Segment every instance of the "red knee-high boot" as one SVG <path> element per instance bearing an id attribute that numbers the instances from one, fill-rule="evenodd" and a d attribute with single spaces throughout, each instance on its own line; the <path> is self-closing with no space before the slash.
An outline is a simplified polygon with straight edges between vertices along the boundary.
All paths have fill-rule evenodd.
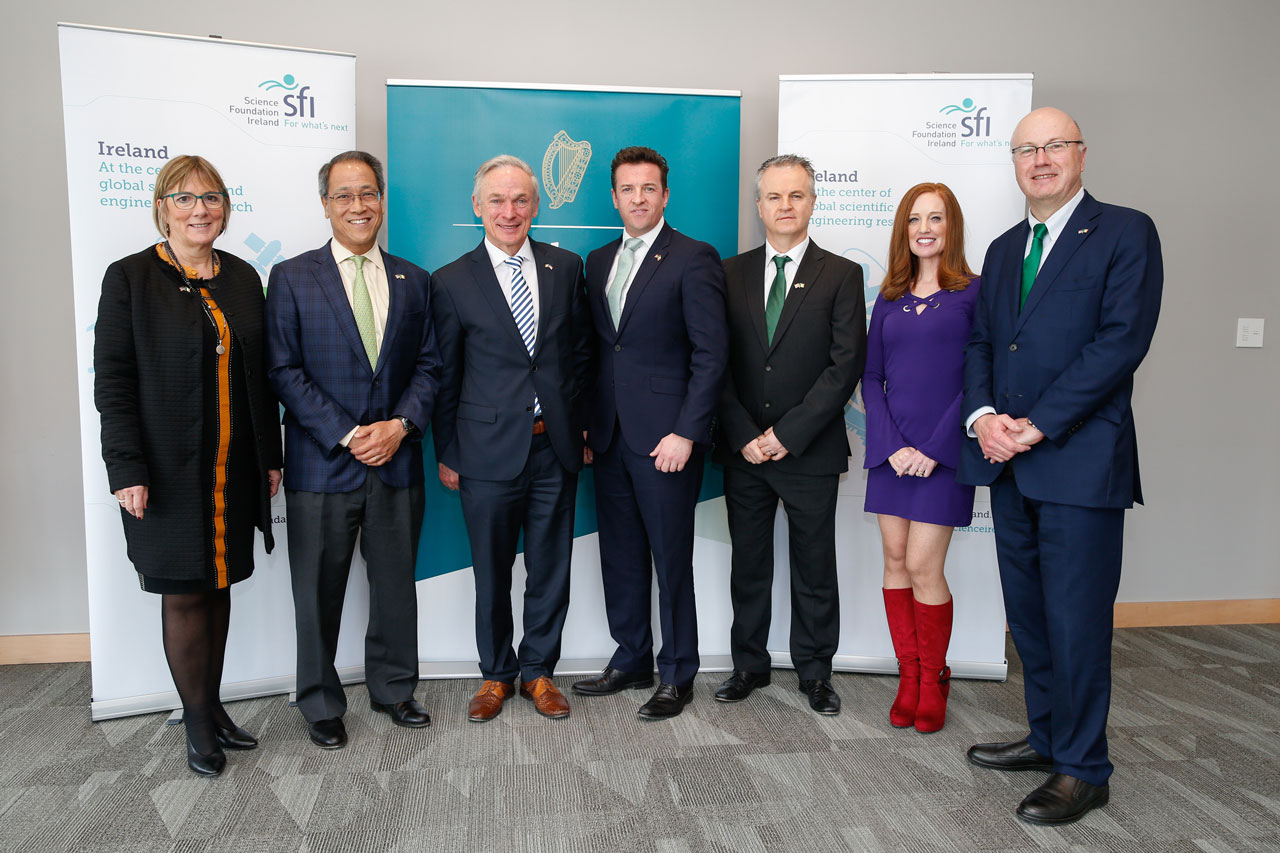
<path id="1" fill-rule="evenodd" d="M 939 605 L 928 605 L 914 600 L 915 621 L 919 646 L 920 668 L 920 690 L 915 722 L 916 730 L 925 733 L 936 732 L 944 727 L 949 689 L 950 669 L 946 665 L 946 656 L 951 635 L 953 616 L 953 599 Z"/>
<path id="2" fill-rule="evenodd" d="M 920 675 L 913 593 L 911 588 L 897 589 L 883 588 L 883 593 L 888 624 L 899 669 L 899 684 L 896 698 L 890 710 L 889 720 L 893 726 L 903 728 L 912 726 L 916 719 Z"/>

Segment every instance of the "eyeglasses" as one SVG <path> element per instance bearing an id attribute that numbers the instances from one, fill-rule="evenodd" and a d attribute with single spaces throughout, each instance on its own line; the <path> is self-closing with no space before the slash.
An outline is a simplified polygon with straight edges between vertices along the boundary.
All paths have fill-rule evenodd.
<path id="1" fill-rule="evenodd" d="M 198 195 L 188 192 L 180 192 L 168 194 L 162 198 L 172 199 L 174 206 L 182 210 L 189 210 L 195 207 L 197 200 L 202 201 L 207 209 L 217 209 L 221 208 L 227 195 L 226 191 L 212 191 Z"/>
<path id="2" fill-rule="evenodd" d="M 1011 153 L 1014 160 L 1026 160 L 1035 156 L 1037 151 L 1042 149 L 1051 157 L 1065 153 L 1072 144 L 1083 144 L 1083 140 L 1072 140 L 1070 141 L 1054 141 L 1041 146 L 1027 145 L 1019 146 L 1012 149 Z"/>
<path id="3" fill-rule="evenodd" d="M 374 191 L 365 191 L 357 194 L 347 193 L 339 193 L 325 196 L 330 200 L 338 207 L 345 207 L 353 204 L 357 196 L 364 204 L 372 206 L 376 204 L 380 201 L 381 193 Z"/>

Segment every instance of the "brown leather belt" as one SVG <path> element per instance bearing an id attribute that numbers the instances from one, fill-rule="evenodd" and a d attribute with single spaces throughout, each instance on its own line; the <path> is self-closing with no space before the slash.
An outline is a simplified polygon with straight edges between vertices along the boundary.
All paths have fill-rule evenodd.
<path id="1" fill-rule="evenodd" d="M 547 429 L 544 419 L 540 416 L 534 419 L 532 433 L 534 435 L 540 435 L 545 433 Z"/>

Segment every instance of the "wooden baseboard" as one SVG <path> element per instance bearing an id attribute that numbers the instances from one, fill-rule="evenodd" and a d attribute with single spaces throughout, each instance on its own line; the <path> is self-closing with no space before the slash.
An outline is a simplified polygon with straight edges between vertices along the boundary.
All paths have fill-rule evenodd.
<path id="1" fill-rule="evenodd" d="M 49 634 L 0 636 L 0 665 L 81 662 L 90 661 L 90 642 L 88 633 L 80 634 Z"/>
<path id="2" fill-rule="evenodd" d="M 1264 599 L 1116 603 L 1115 608 L 1115 624 L 1116 628 L 1280 623 L 1280 598 Z M 89 634 L 0 635 L 0 665 L 81 662 L 90 660 Z"/>
<path id="3" fill-rule="evenodd" d="M 1218 600 L 1169 602 L 1139 602 L 1119 603 L 1115 604 L 1115 624 L 1116 628 L 1280 623 L 1280 599 L 1266 599 Z"/>

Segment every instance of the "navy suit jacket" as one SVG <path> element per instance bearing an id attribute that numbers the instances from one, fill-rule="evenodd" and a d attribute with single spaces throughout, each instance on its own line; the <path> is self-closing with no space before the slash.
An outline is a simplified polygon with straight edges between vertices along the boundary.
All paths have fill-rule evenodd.
<path id="1" fill-rule="evenodd" d="M 711 429 L 729 354 L 723 270 L 720 257 L 712 246 L 685 236 L 666 223 L 642 261 L 627 294 L 618 328 L 614 328 L 607 303 L 608 276 L 622 237 L 589 253 L 586 265 L 589 304 L 599 343 L 598 371 L 588 419 L 588 443 L 594 452 L 606 451 L 617 423 L 628 446 L 634 453 L 649 454 L 667 434 L 673 433 L 705 447 L 711 443 Z"/>
<path id="2" fill-rule="evenodd" d="M 432 278 L 432 301 L 435 330 L 444 368 L 433 423 L 437 459 L 465 477 L 487 480 L 515 479 L 527 462 L 532 439 L 535 391 L 551 443 L 564 468 L 574 473 L 582 468 L 583 424 L 580 402 L 591 366 L 593 337 L 587 312 L 582 260 L 574 253 L 550 245 L 530 240 L 538 281 L 539 312 L 534 353 L 531 357 L 516 325 L 483 241 L 478 247 L 436 272 Z"/>
<path id="3" fill-rule="evenodd" d="M 843 413 L 862 375 L 866 357 L 866 315 L 862 268 L 843 257 L 826 252 L 811 240 L 796 272 L 792 288 L 787 293 L 771 345 L 768 340 L 765 312 L 765 245 L 725 261 L 731 347 L 728 373 L 720 399 L 719 415 L 721 438 L 715 449 L 715 460 L 727 466 L 743 467 L 751 465 L 741 455 L 741 448 L 771 427 L 789 455 L 769 465 L 804 474 L 837 474 L 847 471 L 850 451 Z"/>
<path id="4" fill-rule="evenodd" d="M 966 350 L 963 412 L 967 415 L 986 405 L 1016 418 L 1028 417 L 1046 438 L 1011 461 L 1021 494 L 1033 499 L 1084 507 L 1126 508 L 1142 500 L 1131 398 L 1134 372 L 1148 350 L 1156 325 L 1161 299 L 1163 271 L 1159 239 L 1152 219 L 1139 211 L 1100 203 L 1086 193 L 1044 262 L 1024 307 L 1018 312 L 1022 265 L 1030 226 L 1024 220 L 991 243 L 986 256 L 971 338 Z M 972 485 L 989 485 L 1005 467 L 984 460 L 977 440 L 967 440 L 957 478 Z"/>
<path id="5" fill-rule="evenodd" d="M 376 371 L 371 368 L 329 243 L 274 266 L 270 274 L 266 310 L 268 368 L 270 381 L 285 409 L 285 481 L 289 489 L 327 493 L 352 491 L 363 484 L 369 469 L 339 443 L 355 427 L 404 415 L 418 428 L 417 437 L 430 421 L 441 368 L 429 312 L 430 275 L 416 265 L 383 251 L 389 294 L 388 316 Z M 387 485 L 402 488 L 424 482 L 420 441 L 405 440 L 390 461 L 374 469 Z"/>

